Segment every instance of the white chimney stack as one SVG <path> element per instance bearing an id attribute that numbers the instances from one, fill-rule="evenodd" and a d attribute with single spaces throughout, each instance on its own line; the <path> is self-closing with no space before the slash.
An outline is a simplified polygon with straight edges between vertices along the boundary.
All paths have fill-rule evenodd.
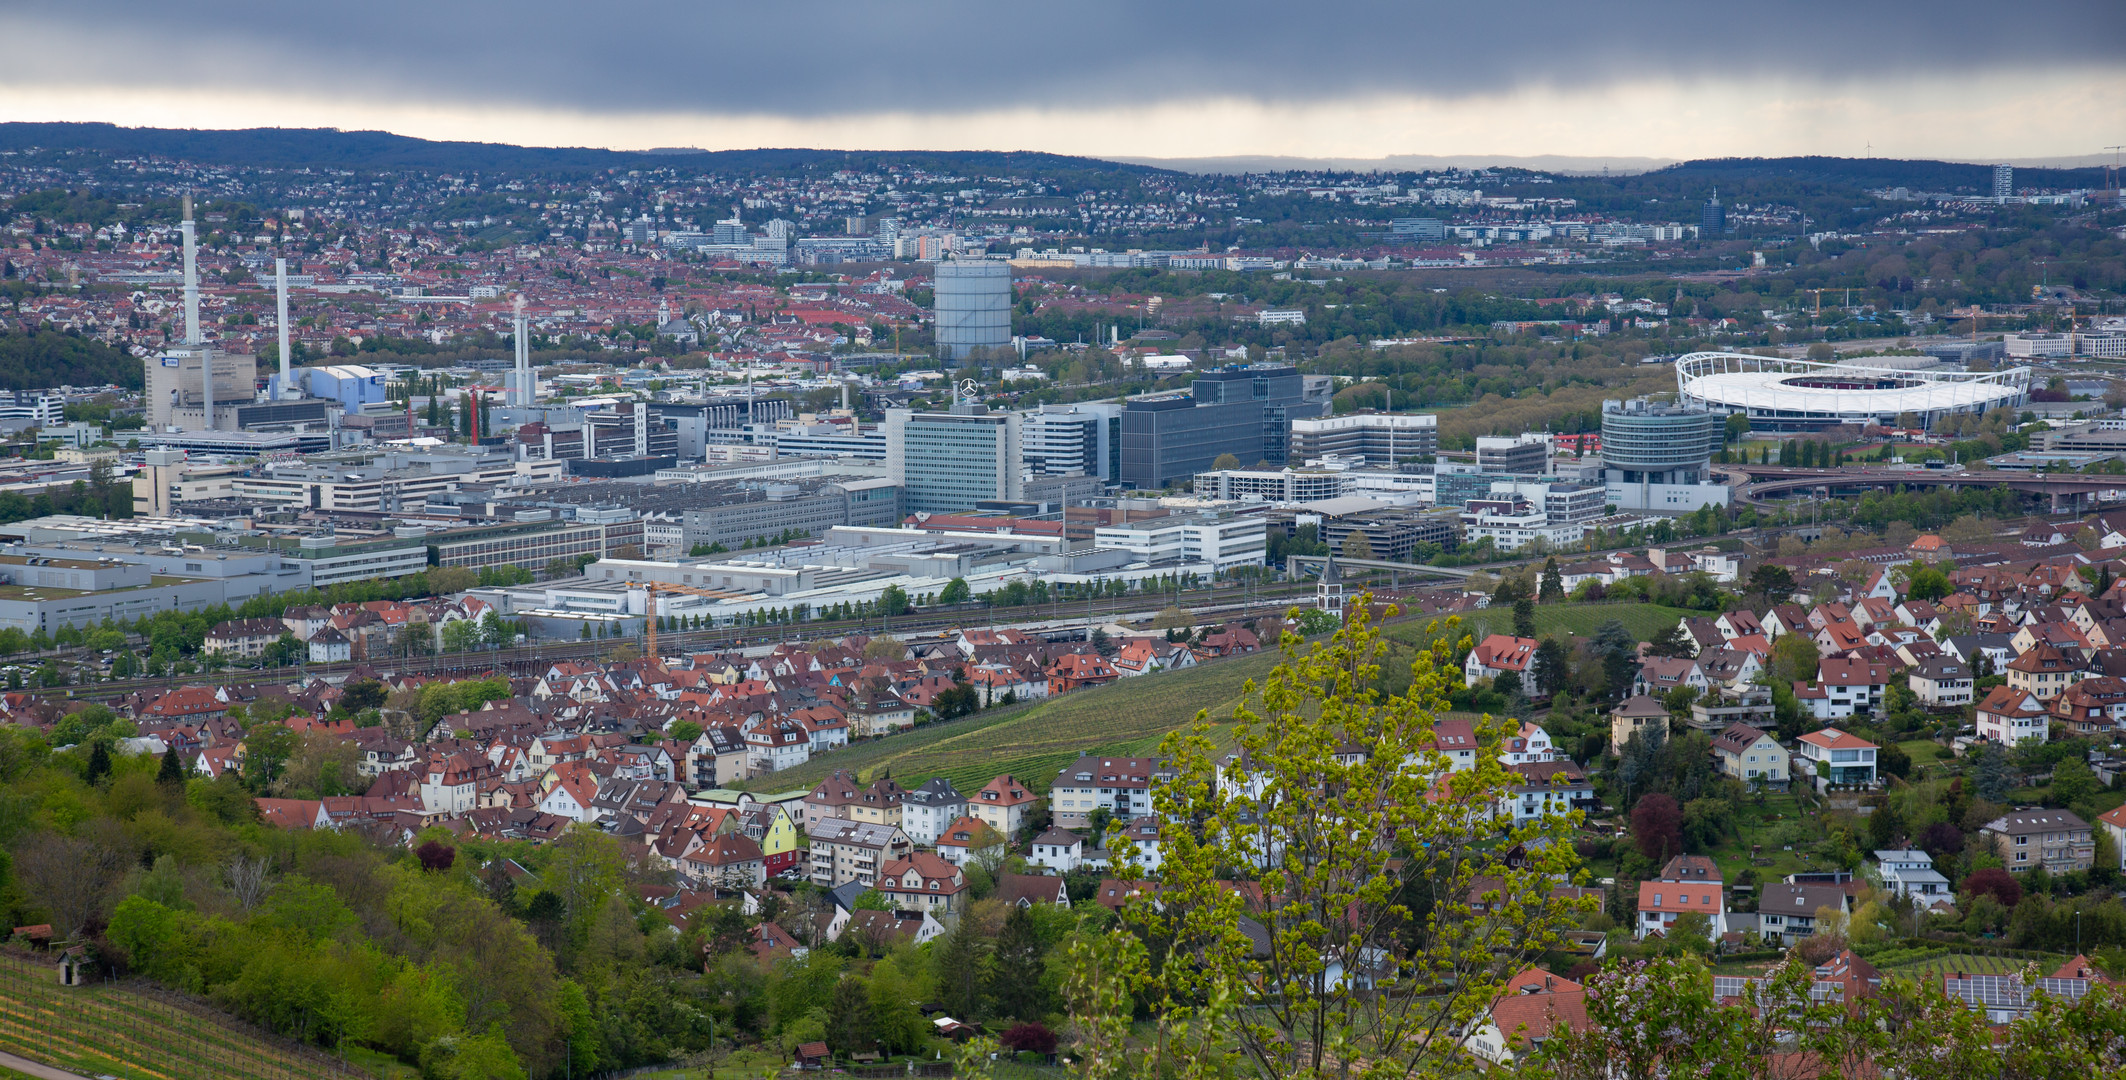
<path id="1" fill-rule="evenodd" d="M 289 321 L 287 267 L 286 258 L 276 258 L 275 263 L 280 381 L 279 386 L 279 397 L 283 400 L 291 400 L 298 396 L 292 383 L 291 331 Z"/>
<path id="2" fill-rule="evenodd" d="M 535 404 L 535 389 L 529 356 L 528 337 L 528 321 L 524 314 L 524 298 L 520 293 L 514 300 L 514 322 L 513 331 L 515 351 L 515 377 L 512 389 L 512 404 L 527 409 Z"/>
<path id="3" fill-rule="evenodd" d="M 205 347 L 199 308 L 199 291 L 196 261 L 197 243 L 191 196 L 188 192 L 184 197 L 181 230 L 183 242 L 183 284 L 186 320 L 186 343 L 201 365 L 203 430 L 213 430 L 215 425 L 212 365 L 210 351 Z"/>

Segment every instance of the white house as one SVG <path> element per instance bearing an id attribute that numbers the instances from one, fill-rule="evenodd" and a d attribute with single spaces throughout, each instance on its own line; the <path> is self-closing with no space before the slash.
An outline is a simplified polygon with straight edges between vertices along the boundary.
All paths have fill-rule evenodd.
<path id="1" fill-rule="evenodd" d="M 966 814 L 967 800 L 957 792 L 949 780 L 934 777 L 919 788 L 903 793 L 901 807 L 901 828 L 917 846 L 932 846 L 948 826 Z"/>
<path id="2" fill-rule="evenodd" d="M 1871 786 L 1877 782 L 1877 746 L 1837 728 L 1827 728 L 1804 734 L 1797 739 L 1797 752 L 1815 771 L 1814 782 L 1819 791 L 1833 784 Z"/>
<path id="3" fill-rule="evenodd" d="M 1051 828 L 1034 838 L 1027 861 L 1031 864 L 1049 868 L 1059 873 L 1067 873 L 1077 868 L 1083 860 L 1084 849 L 1082 839 L 1074 833 L 1061 829 Z"/>
<path id="4" fill-rule="evenodd" d="M 2049 737 L 2050 715 L 2045 705 L 2028 690 L 2006 685 L 1994 687 L 1975 710 L 1975 728 L 1977 736 L 2003 746 L 2015 747 L 2029 739 L 2043 744 Z"/>
<path id="5" fill-rule="evenodd" d="M 1873 853 L 1878 863 L 1878 873 L 1884 888 L 1894 896 L 1912 896 L 1924 906 L 1939 900 L 1946 902 L 1953 900 L 1953 890 L 1947 878 L 1934 869 L 1932 857 L 1920 850 L 1878 850 Z"/>
<path id="6" fill-rule="evenodd" d="M 1908 686 L 1921 703 L 1930 707 L 1958 706 L 1972 702 L 1974 681 L 1970 668 L 1962 662 L 1947 656 L 1926 659 L 1911 669 L 1908 678 Z"/>
<path id="7" fill-rule="evenodd" d="M 1491 634 L 1476 646 L 1465 660 L 1465 686 L 1472 687 L 1479 681 L 1510 671 L 1525 679 L 1539 643 L 1536 639 L 1497 634 Z"/>

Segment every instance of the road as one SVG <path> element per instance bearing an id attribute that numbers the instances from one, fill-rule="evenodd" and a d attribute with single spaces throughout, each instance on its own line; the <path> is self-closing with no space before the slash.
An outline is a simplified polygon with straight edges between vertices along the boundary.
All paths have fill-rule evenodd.
<path id="1" fill-rule="evenodd" d="M 42 1080 L 92 1080 L 84 1075 L 66 1071 L 6 1052 L 0 1050 L 0 1066 Z"/>

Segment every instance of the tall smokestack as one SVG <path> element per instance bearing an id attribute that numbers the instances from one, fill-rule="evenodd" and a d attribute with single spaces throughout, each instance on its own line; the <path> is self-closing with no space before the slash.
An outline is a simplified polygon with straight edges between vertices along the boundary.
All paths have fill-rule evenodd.
<path id="1" fill-rule="evenodd" d="M 289 320 L 287 273 L 286 258 L 275 258 L 279 364 L 279 397 L 284 400 L 292 400 L 296 395 L 292 382 L 291 335 Z"/>
<path id="2" fill-rule="evenodd" d="M 520 293 L 515 299 L 513 332 L 515 349 L 515 376 L 512 397 L 514 405 L 528 408 L 535 404 L 535 390 L 529 357 L 528 336 L 528 321 L 524 315 L 524 299 Z"/>
<path id="3" fill-rule="evenodd" d="M 183 292 L 185 308 L 185 342 L 189 345 L 199 345 L 203 340 L 200 322 L 196 253 L 197 243 L 191 196 L 188 192 L 183 198 L 183 217 L 180 225 L 183 249 Z"/>
<path id="4" fill-rule="evenodd" d="M 201 364 L 203 430 L 214 429 L 214 400 L 211 355 L 204 345 L 203 329 L 200 322 L 199 293 L 196 261 L 197 241 L 191 196 L 188 192 L 184 197 L 181 230 L 183 245 L 183 283 L 186 323 L 186 342 Z"/>

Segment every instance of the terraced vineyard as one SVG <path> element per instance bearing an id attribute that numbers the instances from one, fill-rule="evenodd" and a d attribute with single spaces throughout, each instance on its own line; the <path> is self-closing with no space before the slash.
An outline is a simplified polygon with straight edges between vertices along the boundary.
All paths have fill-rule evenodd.
<path id="1" fill-rule="evenodd" d="M 2042 975 L 2048 975 L 2066 963 L 2069 958 L 2062 955 L 2048 955 L 2036 959 L 2021 957 L 1943 951 L 1889 966 L 1885 971 L 1899 976 L 1918 979 L 1924 977 L 1935 978 L 1957 972 L 1969 974 L 2010 975 L 2022 972 L 2028 965 L 2035 963 Z"/>
<path id="2" fill-rule="evenodd" d="M 340 1067 L 338 1061 L 315 1051 L 249 1033 L 210 1010 L 120 984 L 73 987 L 58 986 L 53 965 L 11 957 L 0 958 L 0 1050 L 87 1075 L 142 1080 L 292 1080 L 321 1077 L 366 1078 L 367 1074 Z"/>

